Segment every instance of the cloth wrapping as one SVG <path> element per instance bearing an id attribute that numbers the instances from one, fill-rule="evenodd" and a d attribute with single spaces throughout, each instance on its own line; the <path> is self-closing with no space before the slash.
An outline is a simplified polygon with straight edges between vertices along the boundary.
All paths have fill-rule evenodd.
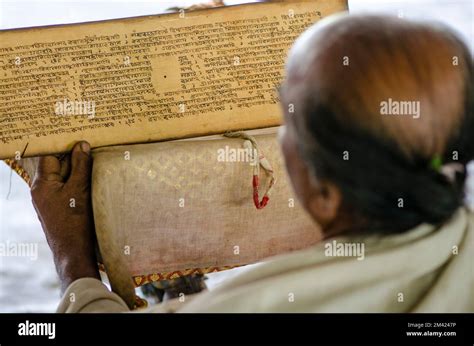
<path id="1" fill-rule="evenodd" d="M 255 208 L 252 182 L 254 171 L 253 161 L 246 155 L 245 139 L 215 136 L 150 144 L 118 146 L 94 150 L 92 191 L 95 225 L 101 255 L 113 289 L 128 301 L 132 300 L 132 285 L 128 278 L 133 277 L 135 286 L 148 282 L 193 273 L 205 273 L 256 262 L 264 258 L 309 246 L 321 239 L 321 232 L 297 203 L 287 180 L 284 165 L 276 138 L 276 128 L 251 131 L 258 146 L 261 162 L 271 162 L 273 175 L 278 180 L 271 190 L 268 205 L 262 209 Z M 259 173 L 261 190 L 264 191 L 271 178 L 262 168 Z M 232 156 L 232 152 L 239 152 L 241 156 Z"/>

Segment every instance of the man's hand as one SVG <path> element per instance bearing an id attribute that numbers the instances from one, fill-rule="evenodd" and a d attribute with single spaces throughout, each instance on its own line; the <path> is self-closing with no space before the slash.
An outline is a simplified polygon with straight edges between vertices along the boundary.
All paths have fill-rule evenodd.
<path id="1" fill-rule="evenodd" d="M 92 161 L 90 154 L 90 145 L 86 142 L 79 142 L 74 146 L 70 159 L 60 160 L 53 156 L 40 157 L 35 178 L 31 190 L 32 200 L 48 242 L 53 254 L 56 267 L 62 286 L 62 292 L 75 280 L 84 277 L 100 278 L 97 268 L 95 252 L 95 238 L 94 225 L 91 205 L 90 184 Z M 69 160 L 71 167 L 69 174 Z"/>

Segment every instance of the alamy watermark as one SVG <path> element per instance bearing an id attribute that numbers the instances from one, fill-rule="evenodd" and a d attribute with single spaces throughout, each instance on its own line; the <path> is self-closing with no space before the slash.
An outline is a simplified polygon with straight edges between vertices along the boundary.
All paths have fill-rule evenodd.
<path id="1" fill-rule="evenodd" d="M 335 239 L 331 242 L 327 242 L 324 247 L 325 247 L 325 256 L 330 257 L 357 257 L 357 260 L 363 260 L 365 257 L 365 244 L 361 243 L 337 242 Z"/>
<path id="2" fill-rule="evenodd" d="M 380 102 L 380 114 L 385 115 L 396 115 L 411 116 L 415 119 L 419 119 L 421 115 L 420 110 L 420 101 L 400 101 L 392 100 L 392 98 L 388 98 L 390 99 Z"/>
<path id="3" fill-rule="evenodd" d="M 31 322 L 27 320 L 23 323 L 18 323 L 18 336 L 46 336 L 49 340 L 55 339 L 56 335 L 56 325 L 54 322 L 46 323 Z"/>
<path id="4" fill-rule="evenodd" d="M 0 257 L 26 257 L 33 261 L 37 260 L 38 256 L 38 243 L 19 243 L 11 242 L 7 240 L 6 242 L 0 242 Z"/>
<path id="5" fill-rule="evenodd" d="M 246 162 L 253 166 L 257 165 L 258 151 L 254 148 L 232 148 L 227 145 L 223 148 L 219 148 L 217 151 L 217 162 Z"/>
<path id="6" fill-rule="evenodd" d="M 96 108 L 95 101 L 79 100 L 73 101 L 66 99 L 56 102 L 55 107 L 55 114 L 59 116 L 66 116 L 85 115 L 89 119 L 95 118 L 95 112 Z"/>

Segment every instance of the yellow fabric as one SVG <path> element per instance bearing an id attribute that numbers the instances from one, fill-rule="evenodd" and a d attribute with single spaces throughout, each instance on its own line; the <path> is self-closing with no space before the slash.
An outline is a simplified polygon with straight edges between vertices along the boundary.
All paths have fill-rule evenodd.
<path id="1" fill-rule="evenodd" d="M 254 263 L 271 256 L 305 248 L 315 244 L 323 238 L 321 232 L 296 201 L 287 177 L 277 138 L 277 127 L 246 131 L 258 143 L 259 163 L 267 161 L 266 168 L 260 171 L 260 199 L 264 198 L 264 189 L 274 183 L 273 173 L 278 182 L 272 187 L 269 204 L 264 209 L 257 209 L 254 200 L 254 152 L 245 148 L 246 139 L 238 138 L 228 138 L 220 135 L 165 142 L 100 148 L 93 151 L 94 162 L 92 177 L 92 201 L 95 227 L 102 260 L 113 291 L 117 293 L 132 307 L 134 302 L 134 287 L 131 276 L 136 284 L 159 279 L 158 273 L 170 272 L 173 276 L 184 271 L 207 268 L 218 269 Z M 273 170 L 269 175 L 269 161 Z"/>
<path id="2" fill-rule="evenodd" d="M 462 207 L 443 227 L 436 229 L 428 225 L 423 225 L 401 235 L 360 237 L 338 237 L 336 241 L 364 242 L 365 248 L 364 260 L 358 260 L 354 257 L 329 257 L 325 255 L 325 244 L 334 240 L 323 241 L 312 248 L 273 258 L 238 276 L 212 291 L 199 294 L 183 303 L 175 301 L 162 306 L 153 306 L 143 311 L 152 312 L 362 312 L 474 312 L 474 272 L 472 256 L 474 252 L 474 215 Z M 128 311 L 124 303 L 96 279 L 80 279 L 70 286 L 59 307 L 57 312 L 97 312 Z M 75 290 L 78 299 L 72 303 L 68 298 L 67 293 Z"/>

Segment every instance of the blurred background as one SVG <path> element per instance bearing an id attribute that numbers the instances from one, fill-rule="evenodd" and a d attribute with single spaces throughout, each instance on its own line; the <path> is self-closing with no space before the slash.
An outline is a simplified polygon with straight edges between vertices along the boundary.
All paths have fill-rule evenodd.
<path id="1" fill-rule="evenodd" d="M 0 256 L 0 312 L 54 312 L 59 300 L 59 283 L 57 279 L 51 255 L 32 204 L 28 187 L 5 163 L 0 162 L 0 243 L 31 243 L 38 244 L 38 258 L 33 260 L 27 257 L 14 257 Z M 114 0 L 0 0 L 0 29 L 71 23 L 165 13 L 168 8 L 177 6 L 185 7 L 198 3 L 207 2 L 190 0 L 174 1 L 148 0 L 144 1 Z M 410 19 L 437 20 L 445 23 L 455 29 L 474 52 L 474 0 L 349 0 L 349 11 L 354 12 L 379 12 Z M 207 285 L 209 289 L 213 289 L 225 280 L 247 268 L 245 267 L 208 275 Z M 474 200 L 474 166 L 470 166 L 471 177 L 468 184 L 468 199 L 471 204 Z M 225 5 L 234 5 L 256 1 L 226 0 Z"/>

